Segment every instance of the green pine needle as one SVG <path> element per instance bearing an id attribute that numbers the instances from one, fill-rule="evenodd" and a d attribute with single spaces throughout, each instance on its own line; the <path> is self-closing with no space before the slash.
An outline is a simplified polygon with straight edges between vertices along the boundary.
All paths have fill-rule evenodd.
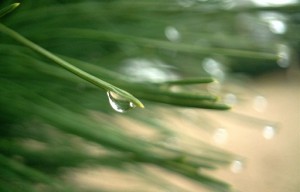
<path id="1" fill-rule="evenodd" d="M 38 53 L 53 61 L 59 65 L 72 73 L 89 82 L 99 87 L 108 92 L 110 91 L 115 93 L 127 100 L 135 104 L 137 107 L 144 108 L 144 105 L 136 98 L 129 93 L 121 89 L 90 74 L 76 67 L 48 51 L 34 43 L 24 37 L 11 29 L 0 23 L 0 31 L 13 38 L 17 41 L 32 49 Z"/>
<path id="2" fill-rule="evenodd" d="M 15 10 L 20 4 L 21 3 L 14 3 L 0 10 L 0 18 Z"/>

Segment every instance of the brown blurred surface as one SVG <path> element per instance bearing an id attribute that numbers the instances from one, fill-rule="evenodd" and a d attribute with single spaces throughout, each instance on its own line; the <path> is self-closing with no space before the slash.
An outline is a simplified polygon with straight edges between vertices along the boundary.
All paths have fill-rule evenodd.
<path id="1" fill-rule="evenodd" d="M 300 191 L 300 103 L 300 79 L 299 70 L 295 71 L 289 71 L 285 73 L 275 73 L 266 75 L 253 81 L 253 85 L 258 92 L 262 93 L 268 99 L 268 105 L 265 111 L 261 113 L 256 113 L 250 112 L 251 115 L 267 119 L 278 123 L 278 133 L 271 140 L 266 140 L 255 131 L 243 128 L 243 123 L 236 124 L 234 130 L 230 134 L 229 143 L 224 147 L 246 157 L 247 162 L 244 170 L 236 174 L 225 171 L 219 171 L 218 177 L 224 178 L 235 186 L 239 191 L 246 192 L 295 192 Z M 242 112 L 248 113 L 247 110 Z"/>

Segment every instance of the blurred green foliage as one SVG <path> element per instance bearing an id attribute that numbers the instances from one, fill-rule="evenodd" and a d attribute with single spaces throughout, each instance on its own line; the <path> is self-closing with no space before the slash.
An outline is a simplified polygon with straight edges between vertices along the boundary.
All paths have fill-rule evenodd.
<path id="1" fill-rule="evenodd" d="M 196 94 L 181 84 L 193 84 L 196 76 L 196 83 L 204 76 L 212 76 L 217 79 L 223 78 L 206 70 L 201 61 L 217 61 L 228 77 L 237 71 L 256 74 L 275 69 L 281 69 L 277 59 L 283 59 L 284 67 L 288 66 L 299 49 L 299 42 L 296 35 L 299 5 L 272 7 L 239 6 L 232 8 L 226 8 L 226 2 L 219 0 L 198 2 L 194 1 L 190 5 L 171 0 L 155 1 L 148 0 L 138 1 L 82 1 L 52 0 L 36 1 L 24 0 L 18 9 L 0 18 L 1 22 L 37 44 L 76 66 L 131 93 L 144 101 L 147 109 L 141 112 L 139 108 L 124 115 L 127 119 L 141 122 L 146 125 L 160 137 L 168 137 L 173 134 L 170 129 L 158 123 L 159 115 L 152 111 L 158 106 L 174 109 L 160 103 L 199 108 L 228 109 L 227 105 L 217 102 L 217 97 L 204 90 Z M 201 143 L 197 147 L 203 151 L 203 155 L 198 155 L 192 151 L 165 146 L 155 141 L 136 137 L 124 130 L 114 117 L 115 113 L 110 107 L 106 94 L 79 78 L 59 67 L 53 62 L 0 32 L 0 56 L 1 60 L 0 71 L 0 124 L 1 128 L 0 147 L 0 191 L 82 191 L 61 178 L 66 168 L 92 166 L 110 167 L 119 171 L 128 171 L 126 167 L 129 163 L 142 173 L 141 165 L 153 165 L 196 181 L 214 191 L 231 191 L 230 185 L 199 172 L 199 169 L 214 169 L 229 164 L 236 156 Z M 262 21 L 259 15 L 268 12 L 276 12 L 284 15 L 286 25 L 294 29 L 280 35 L 271 33 L 266 21 Z M 143 69 L 149 72 L 154 69 L 160 72 L 154 74 L 159 77 L 166 76 L 162 82 L 143 78 Z M 81 146 L 94 144 L 107 152 L 95 155 L 89 153 Z M 180 92 L 170 91 L 169 86 L 175 83 L 183 87 Z M 1 9 L 15 1 L 0 1 Z M 278 52 L 278 45 L 285 46 L 287 52 Z M 169 185 L 158 185 L 163 190 L 169 190 Z M 129 65 L 137 61 L 144 64 L 140 66 Z M 91 116 L 96 110 L 99 118 Z M 27 144 L 34 141 L 35 145 L 31 147 Z M 125 72 L 131 66 L 131 72 Z M 151 63 L 150 69 L 147 62 Z"/>

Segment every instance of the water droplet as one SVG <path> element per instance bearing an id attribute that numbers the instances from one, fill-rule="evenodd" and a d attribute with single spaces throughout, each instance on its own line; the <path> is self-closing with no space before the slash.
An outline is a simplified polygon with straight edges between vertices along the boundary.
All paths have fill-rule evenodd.
<path id="1" fill-rule="evenodd" d="M 216 129 L 213 135 L 213 141 L 217 144 L 225 144 L 227 142 L 228 138 L 228 133 L 226 129 L 222 128 L 217 128 L 219 129 Z"/>
<path id="2" fill-rule="evenodd" d="M 279 6 L 294 4 L 298 3 L 298 1 L 296 0 L 280 0 L 276 1 L 272 0 L 252 0 L 254 4 L 261 7 L 270 6 Z"/>
<path id="3" fill-rule="evenodd" d="M 270 21 L 269 22 L 269 27 L 272 32 L 276 34 L 283 34 L 285 33 L 287 28 L 285 23 L 283 21 L 279 20 L 272 20 Z"/>
<path id="4" fill-rule="evenodd" d="M 235 160 L 231 163 L 230 168 L 230 170 L 234 173 L 238 173 L 242 171 L 244 167 L 243 162 L 240 160 Z"/>
<path id="5" fill-rule="evenodd" d="M 256 96 L 253 101 L 253 107 L 256 111 L 260 112 L 264 112 L 267 106 L 268 102 L 266 98 L 262 96 L 258 95 L 260 96 Z"/>
<path id="6" fill-rule="evenodd" d="M 202 63 L 203 69 L 208 73 L 220 81 L 223 81 L 225 78 L 225 73 L 223 69 L 225 67 L 220 62 L 212 58 L 205 58 Z"/>
<path id="7" fill-rule="evenodd" d="M 237 102 L 237 98 L 235 94 L 231 93 L 228 93 L 224 96 L 223 101 L 226 105 L 232 106 L 236 104 Z"/>
<path id="8" fill-rule="evenodd" d="M 263 134 L 262 132 L 264 138 L 268 140 L 272 139 L 275 135 L 276 134 L 276 130 L 274 126 L 268 125 L 266 125 L 263 130 Z"/>
<path id="9" fill-rule="evenodd" d="M 122 113 L 134 108 L 135 108 L 135 105 L 131 102 L 115 93 L 110 91 L 107 92 L 107 93 L 109 101 L 110 104 L 113 109 L 118 112 Z"/>
<path id="10" fill-rule="evenodd" d="M 170 66 L 166 63 L 162 61 L 157 59 L 135 58 L 130 58 L 132 59 L 127 59 L 123 61 L 121 69 L 123 74 L 126 74 L 132 81 L 139 82 L 153 82 L 158 83 L 170 80 L 173 80 L 178 78 L 177 74 L 174 73 Z"/>
<path id="11" fill-rule="evenodd" d="M 178 30 L 174 27 L 170 26 L 169 26 L 165 28 L 165 35 L 168 40 L 174 42 L 179 40 L 180 38 L 180 34 Z"/>
<path id="12" fill-rule="evenodd" d="M 291 58 L 290 59 L 291 55 L 291 51 L 289 47 L 283 44 L 279 44 L 277 50 L 278 48 L 278 54 L 277 52 L 278 58 L 277 63 L 281 68 L 285 68 L 289 67 Z"/>

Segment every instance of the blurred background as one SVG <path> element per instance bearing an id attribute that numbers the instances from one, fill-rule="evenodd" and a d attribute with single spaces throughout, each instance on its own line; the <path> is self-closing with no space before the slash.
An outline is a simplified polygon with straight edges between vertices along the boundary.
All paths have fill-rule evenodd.
<path id="1" fill-rule="evenodd" d="M 0 130 L 0 191 L 129 191 L 194 191 L 295 192 L 300 190 L 300 133 L 299 45 L 300 2 L 296 0 L 165 0 L 157 1 L 149 0 L 135 1 L 113 0 L 89 1 L 48 0 L 40 1 L 22 0 L 16 9 L 0 18 L 1 23 L 68 62 L 85 71 L 131 93 L 144 103 L 145 109 L 136 108 L 121 114 L 109 105 L 123 100 L 101 90 L 58 66 L 54 62 L 12 38 L 11 34 L 0 28 Z M 17 1 L 1 0 L 0 10 Z"/>

